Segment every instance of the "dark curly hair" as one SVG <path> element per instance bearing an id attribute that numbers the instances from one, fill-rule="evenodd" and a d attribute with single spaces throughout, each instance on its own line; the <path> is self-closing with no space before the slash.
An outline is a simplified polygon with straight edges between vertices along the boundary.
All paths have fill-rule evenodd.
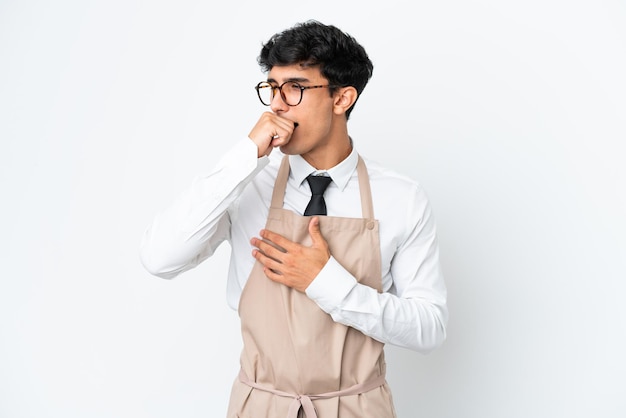
<path id="1" fill-rule="evenodd" d="M 259 64 L 264 72 L 268 72 L 275 66 L 283 66 L 297 64 L 304 66 L 319 66 L 321 73 L 332 85 L 345 87 L 350 86 L 354 87 L 360 96 L 373 73 L 373 65 L 364 48 L 351 36 L 332 25 L 326 25 L 314 20 L 309 20 L 272 36 L 262 47 L 258 60 Z M 348 118 L 355 104 L 345 113 Z"/>

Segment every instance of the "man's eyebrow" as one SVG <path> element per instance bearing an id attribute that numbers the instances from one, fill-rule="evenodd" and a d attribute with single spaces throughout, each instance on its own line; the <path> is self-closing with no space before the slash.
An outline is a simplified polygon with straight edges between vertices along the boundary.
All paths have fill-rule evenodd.
<path id="1" fill-rule="evenodd" d="M 285 79 L 284 82 L 296 82 L 300 83 L 303 82 L 307 82 L 311 81 L 307 78 L 301 77 L 293 77 Z M 271 78 L 269 78 L 268 77 L 267 82 L 274 83 L 278 84 L 278 83 L 275 79 Z"/>

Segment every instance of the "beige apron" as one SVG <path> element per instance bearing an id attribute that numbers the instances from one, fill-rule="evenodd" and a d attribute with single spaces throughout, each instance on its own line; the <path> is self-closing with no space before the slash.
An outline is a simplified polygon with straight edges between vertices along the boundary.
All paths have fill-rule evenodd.
<path id="1" fill-rule="evenodd" d="M 295 418 L 302 415 L 308 418 L 391 418 L 396 417 L 389 389 L 385 381 L 384 345 L 353 328 L 337 323 L 304 294 L 286 286 L 273 282 L 264 275 L 262 265 L 256 262 L 241 296 L 239 311 L 242 328 L 243 346 L 240 375 L 233 385 L 227 418 Z M 364 162 L 359 158 L 357 169 L 360 188 L 363 219 L 320 216 L 321 233 L 328 242 L 331 254 L 361 283 L 382 291 L 378 222 L 374 219 L 369 179 Z M 285 155 L 277 176 L 268 217 L 266 228 L 305 245 L 312 244 L 307 228 L 311 219 L 282 208 L 289 171 L 289 160 Z"/>

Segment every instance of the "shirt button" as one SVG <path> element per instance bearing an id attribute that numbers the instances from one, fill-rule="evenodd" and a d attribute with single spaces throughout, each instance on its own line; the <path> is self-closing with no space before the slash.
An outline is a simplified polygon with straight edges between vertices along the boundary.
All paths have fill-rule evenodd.
<path id="1" fill-rule="evenodd" d="M 366 227 L 367 229 L 372 230 L 374 229 L 375 225 L 375 221 L 369 221 L 368 223 L 367 221 Z"/>

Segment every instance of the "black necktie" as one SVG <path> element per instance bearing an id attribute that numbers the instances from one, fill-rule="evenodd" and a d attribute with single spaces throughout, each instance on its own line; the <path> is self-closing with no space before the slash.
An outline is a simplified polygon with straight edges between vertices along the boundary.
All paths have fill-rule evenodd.
<path id="1" fill-rule="evenodd" d="M 325 191 L 332 179 L 326 176 L 318 176 L 310 175 L 306 178 L 309 184 L 312 194 L 311 199 L 306 208 L 304 214 L 305 216 L 318 215 L 326 215 L 327 211 L 325 201 L 323 195 Z"/>

